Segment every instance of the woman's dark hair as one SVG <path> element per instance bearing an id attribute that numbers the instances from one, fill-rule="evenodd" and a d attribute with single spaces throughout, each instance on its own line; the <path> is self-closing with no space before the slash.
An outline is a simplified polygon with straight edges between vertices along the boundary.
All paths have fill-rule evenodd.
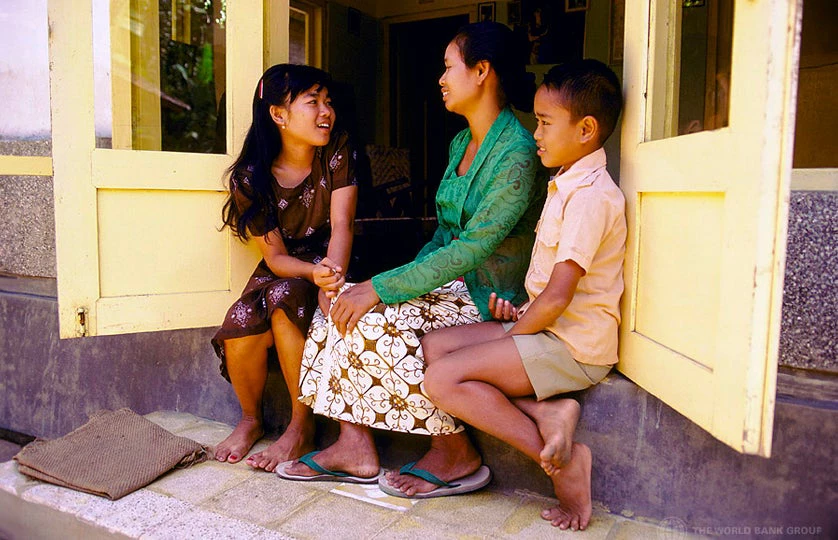
<path id="1" fill-rule="evenodd" d="M 469 24 L 461 28 L 452 40 L 459 48 L 464 63 L 471 68 L 481 61 L 488 61 L 498 76 L 503 95 L 501 99 L 521 111 L 528 112 L 532 111 L 535 88 L 535 75 L 526 71 L 526 57 L 522 42 L 510 28 L 500 23 L 489 21 L 484 21 Z"/>
<path id="2" fill-rule="evenodd" d="M 226 172 L 230 193 L 222 210 L 223 226 L 229 226 L 235 235 L 244 240 L 248 238 L 248 224 L 257 216 L 276 204 L 273 187 L 274 178 L 271 171 L 272 162 L 280 153 L 282 146 L 278 128 L 270 114 L 270 105 L 288 105 L 301 94 L 313 87 L 328 88 L 332 81 L 330 75 L 324 71 L 310 66 L 291 64 L 278 64 L 267 69 L 257 84 L 254 94 L 252 108 L 252 123 L 247 133 L 239 155 Z M 236 189 L 252 203 L 242 212 L 237 205 L 232 192 Z M 249 181 L 247 185 L 242 185 L 241 178 L 247 170 Z"/>

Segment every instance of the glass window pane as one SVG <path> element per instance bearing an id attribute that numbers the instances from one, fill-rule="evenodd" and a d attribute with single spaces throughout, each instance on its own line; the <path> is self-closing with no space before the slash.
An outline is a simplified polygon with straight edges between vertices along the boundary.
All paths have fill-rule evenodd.
<path id="1" fill-rule="evenodd" d="M 51 154 L 48 40 L 47 0 L 3 0 L 0 4 L 0 51 L 5 51 L 0 56 L 0 155 L 33 156 L 47 156 Z"/>
<path id="2" fill-rule="evenodd" d="M 106 148 L 204 153 L 222 153 L 226 152 L 223 101 L 226 86 L 226 0 L 94 0 L 94 48 L 97 146 Z"/>
<path id="3" fill-rule="evenodd" d="M 666 25 L 664 32 L 676 29 L 669 41 L 660 36 L 658 42 L 674 43 L 667 50 L 678 51 L 676 55 L 669 54 L 666 67 L 658 67 L 655 74 L 653 115 L 650 139 L 657 139 L 722 128 L 728 126 L 733 29 L 734 0 L 680 0 L 676 10 L 677 24 L 672 26 Z"/>
<path id="4" fill-rule="evenodd" d="M 290 63 L 299 64 L 308 64 L 308 49 L 309 17 L 306 12 L 295 8 L 290 8 L 289 38 L 289 59 Z"/>

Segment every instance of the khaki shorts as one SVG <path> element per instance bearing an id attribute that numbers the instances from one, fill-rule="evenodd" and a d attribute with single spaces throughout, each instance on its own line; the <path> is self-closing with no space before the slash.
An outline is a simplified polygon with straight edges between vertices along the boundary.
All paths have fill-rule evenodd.
<path id="1" fill-rule="evenodd" d="M 549 331 L 544 331 L 537 334 L 512 336 L 528 377 L 539 401 L 556 395 L 585 389 L 601 381 L 611 370 L 611 365 L 597 365 L 585 364 L 575 361 L 563 341 Z M 502 327 L 507 331 L 513 326 L 513 322 L 505 322 Z"/>

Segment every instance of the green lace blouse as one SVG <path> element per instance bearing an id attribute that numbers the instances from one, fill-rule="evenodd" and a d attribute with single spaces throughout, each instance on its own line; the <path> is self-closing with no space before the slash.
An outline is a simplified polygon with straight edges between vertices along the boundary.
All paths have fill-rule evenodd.
<path id="1" fill-rule="evenodd" d="M 373 288 L 384 303 L 391 304 L 415 298 L 463 275 L 469 291 L 484 320 L 489 320 L 488 299 L 491 291 L 518 304 L 528 299 L 523 285 L 535 236 L 534 230 L 542 208 L 548 176 L 536 154 L 533 137 L 520 123 L 510 108 L 505 108 L 494 122 L 465 176 L 458 176 L 456 170 L 471 139 L 470 131 L 465 129 L 456 136 L 450 145 L 448 166 L 437 192 L 436 201 L 438 227 L 430 242 L 423 247 L 413 262 L 372 277 Z"/>

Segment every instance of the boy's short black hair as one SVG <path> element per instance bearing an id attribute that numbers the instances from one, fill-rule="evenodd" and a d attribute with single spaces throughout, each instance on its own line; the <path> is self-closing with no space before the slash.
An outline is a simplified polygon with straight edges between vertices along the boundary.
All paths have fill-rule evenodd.
<path id="1" fill-rule="evenodd" d="M 542 82 L 542 86 L 557 92 L 562 103 L 570 112 L 575 120 L 588 116 L 594 117 L 600 125 L 600 144 L 604 143 L 614 130 L 622 107 L 621 85 L 617 76 L 607 65 L 595 59 L 581 59 L 554 66 L 546 73 Z"/>

